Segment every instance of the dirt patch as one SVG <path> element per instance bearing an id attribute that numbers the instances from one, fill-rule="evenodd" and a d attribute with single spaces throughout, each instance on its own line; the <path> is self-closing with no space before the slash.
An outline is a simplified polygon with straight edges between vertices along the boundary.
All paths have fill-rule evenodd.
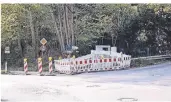
<path id="1" fill-rule="evenodd" d="M 98 85 L 87 85 L 89 86 L 85 86 L 88 87 L 101 87 Z"/>
<path id="2" fill-rule="evenodd" d="M 138 101 L 138 99 L 134 98 L 119 98 L 118 100 L 122 102 L 131 102 Z"/>

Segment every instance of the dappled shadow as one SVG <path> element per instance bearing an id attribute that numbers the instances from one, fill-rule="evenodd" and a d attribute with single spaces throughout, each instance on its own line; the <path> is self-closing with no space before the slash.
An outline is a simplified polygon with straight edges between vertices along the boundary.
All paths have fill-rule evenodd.
<path id="1" fill-rule="evenodd" d="M 7 102 L 9 100 L 5 99 L 1 99 L 1 102 Z"/>

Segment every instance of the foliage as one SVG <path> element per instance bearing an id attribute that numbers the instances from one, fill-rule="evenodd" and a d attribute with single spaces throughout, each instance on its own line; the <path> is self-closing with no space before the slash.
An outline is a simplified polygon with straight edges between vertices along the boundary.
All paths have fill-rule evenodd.
<path id="1" fill-rule="evenodd" d="M 137 56 L 161 54 L 165 54 L 171 51 L 171 4 L 139 4 L 135 6 L 128 4 L 2 4 L 1 9 L 1 37 L 2 63 L 4 63 L 5 58 L 4 54 L 4 50 L 5 46 L 11 46 L 11 54 L 9 55 L 14 64 L 18 63 L 18 66 L 22 66 L 23 57 L 28 57 L 30 60 L 30 62 L 34 62 L 40 52 L 40 39 L 45 38 L 48 40 L 46 53 L 45 51 L 44 54 L 46 56 L 44 61 L 47 61 L 48 56 L 53 56 L 56 60 L 60 54 L 65 51 L 64 47 L 71 45 L 75 45 L 79 47 L 79 55 L 90 53 L 90 50 L 97 44 L 104 39 L 103 43 L 114 46 L 117 46 L 118 50 L 136 57 Z"/>

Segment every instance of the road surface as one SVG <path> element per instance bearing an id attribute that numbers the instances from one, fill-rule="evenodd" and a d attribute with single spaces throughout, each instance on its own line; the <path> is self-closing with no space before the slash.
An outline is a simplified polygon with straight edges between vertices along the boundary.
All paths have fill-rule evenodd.
<path id="1" fill-rule="evenodd" d="M 29 76 L 23 75 L 1 75 L 1 94 L 2 102 L 93 102 L 91 101 L 100 102 L 121 102 L 146 101 L 171 101 L 171 63 L 167 63 L 163 64 L 146 67 L 128 70 L 116 71 L 104 72 L 92 73 L 88 73 L 70 76 L 45 76 L 27 75 Z"/>

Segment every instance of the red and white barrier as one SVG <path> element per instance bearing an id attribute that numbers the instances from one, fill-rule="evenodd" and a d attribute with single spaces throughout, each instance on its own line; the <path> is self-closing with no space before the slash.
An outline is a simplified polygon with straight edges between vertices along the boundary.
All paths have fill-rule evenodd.
<path id="1" fill-rule="evenodd" d="M 88 61 L 89 65 L 88 63 L 88 67 L 87 71 L 90 72 L 93 70 L 93 61 L 94 60 L 90 59 Z"/>
<path id="2" fill-rule="evenodd" d="M 38 58 L 38 71 L 41 75 L 42 71 L 42 58 Z"/>
<path id="3" fill-rule="evenodd" d="M 77 65 L 77 71 L 78 73 L 82 73 L 86 71 L 85 68 L 87 61 L 86 62 L 83 58 L 83 60 L 78 60 L 76 61 Z"/>
<path id="4" fill-rule="evenodd" d="M 55 66 L 56 70 L 62 73 L 68 74 L 75 73 L 81 73 L 99 71 L 110 71 L 118 69 L 118 70 L 124 67 L 125 68 L 130 66 L 131 57 L 129 56 L 121 56 L 120 52 L 117 56 L 106 56 L 103 58 L 98 57 L 101 55 L 93 55 L 92 53 L 90 57 L 90 55 L 85 57 L 82 57 L 74 59 L 69 59 L 55 60 Z"/>
<path id="5" fill-rule="evenodd" d="M 26 75 L 28 71 L 28 67 L 27 60 L 25 57 L 24 62 L 24 71 Z"/>
<path id="6" fill-rule="evenodd" d="M 58 72 L 67 74 L 71 74 L 72 73 L 71 66 L 71 60 L 67 59 L 62 59 L 64 60 L 59 60 L 55 61 L 55 67 Z"/>

